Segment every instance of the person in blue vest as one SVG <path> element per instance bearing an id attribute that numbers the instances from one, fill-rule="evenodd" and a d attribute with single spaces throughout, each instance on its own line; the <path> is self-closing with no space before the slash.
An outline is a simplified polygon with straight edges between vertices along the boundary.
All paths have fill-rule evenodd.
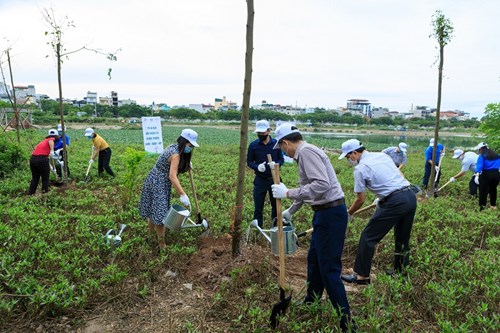
<path id="1" fill-rule="evenodd" d="M 425 151 L 425 165 L 424 176 L 422 182 L 423 191 L 427 191 L 428 184 L 431 173 L 434 139 L 430 139 L 429 145 Z M 438 197 L 438 191 L 441 174 L 441 170 L 439 164 L 444 147 L 442 144 L 438 143 L 437 146 L 435 168 L 437 175 L 437 179 L 434 185 L 434 197 Z"/>
<path id="2" fill-rule="evenodd" d="M 497 188 L 500 181 L 500 156 L 494 151 L 488 148 L 488 145 L 484 142 L 480 142 L 475 149 L 479 151 L 479 156 L 477 160 L 475 177 L 474 179 L 476 184 L 479 185 L 479 202 L 480 210 L 482 210 L 486 207 L 488 193 L 490 198 L 490 208 L 496 211 L 497 207 L 496 205 L 497 195 Z"/>
<path id="3" fill-rule="evenodd" d="M 57 175 L 60 179 L 62 176 L 62 169 L 63 165 L 64 157 L 66 153 L 63 149 L 64 146 L 63 141 L 63 129 L 61 124 L 58 124 L 57 130 L 59 135 L 59 139 L 55 143 L 54 149 L 59 158 L 60 163 L 57 163 L 56 168 Z M 69 147 L 70 143 L 70 138 L 66 133 L 65 135 L 66 147 Z M 70 174 L 69 164 L 67 164 L 67 175 L 69 178 Z"/>
<path id="4" fill-rule="evenodd" d="M 259 227 L 263 228 L 263 212 L 266 195 L 268 193 L 272 211 L 271 217 L 274 221 L 277 215 L 276 208 L 276 201 L 273 196 L 271 187 L 273 184 L 272 170 L 277 163 L 280 167 L 284 162 L 284 157 L 280 150 L 272 149 L 277 141 L 270 136 L 270 126 L 268 121 L 264 120 L 260 120 L 256 122 L 256 128 L 254 132 L 258 135 L 258 139 L 250 143 L 247 153 L 247 166 L 255 172 L 253 193 L 254 205 L 254 212 L 253 217 L 258 223 Z M 268 162 L 268 154 L 272 155 L 272 162 Z"/>
<path id="5" fill-rule="evenodd" d="M 474 173 L 475 173 L 478 156 L 475 152 L 465 152 L 461 149 L 456 149 L 452 157 L 453 159 L 457 159 L 461 161 L 461 171 L 454 176 L 450 178 L 449 182 L 451 183 L 457 181 L 459 178 L 464 176 L 468 170 L 472 172 L 473 175 L 469 182 L 469 194 L 477 198 L 477 193 L 478 185 L 474 182 L 475 177 Z"/>

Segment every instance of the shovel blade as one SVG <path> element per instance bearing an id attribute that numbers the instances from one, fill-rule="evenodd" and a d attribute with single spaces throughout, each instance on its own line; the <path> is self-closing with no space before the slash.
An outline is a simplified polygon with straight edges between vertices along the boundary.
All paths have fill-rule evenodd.
<path id="1" fill-rule="evenodd" d="M 275 329 L 278 323 L 278 317 L 284 314 L 290 305 L 292 296 L 285 297 L 283 288 L 280 288 L 280 301 L 273 306 L 272 311 L 270 318 L 270 326 L 274 329 Z"/>

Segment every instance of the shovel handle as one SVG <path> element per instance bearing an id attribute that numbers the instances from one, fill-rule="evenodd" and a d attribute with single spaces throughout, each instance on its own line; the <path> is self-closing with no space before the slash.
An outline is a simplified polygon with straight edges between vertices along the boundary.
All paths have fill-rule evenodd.
<path id="1" fill-rule="evenodd" d="M 446 183 L 437 190 L 440 191 L 445 187 L 451 183 L 449 180 L 447 183 Z"/>
<path id="2" fill-rule="evenodd" d="M 282 208 L 281 199 L 276 199 L 277 220 L 278 232 L 278 237 L 279 259 L 279 284 L 282 289 L 285 289 L 285 253 L 283 237 L 283 229 L 282 212 Z M 280 178 L 279 167 L 276 165 L 272 171 L 273 176 L 274 184 L 280 184 Z M 268 153 L 268 162 L 272 162 L 272 156 Z"/>
<path id="3" fill-rule="evenodd" d="M 198 222 L 201 222 L 201 214 L 200 210 L 197 196 L 195 186 L 192 172 L 191 168 L 189 168 L 188 173 L 189 173 L 189 177 L 193 193 L 195 204 L 197 211 L 198 218 L 200 221 Z"/>
<path id="4" fill-rule="evenodd" d="M 358 210 L 352 214 L 354 215 L 364 212 L 376 206 L 376 205 L 377 204 L 374 203 L 370 204 L 370 205 Z"/>

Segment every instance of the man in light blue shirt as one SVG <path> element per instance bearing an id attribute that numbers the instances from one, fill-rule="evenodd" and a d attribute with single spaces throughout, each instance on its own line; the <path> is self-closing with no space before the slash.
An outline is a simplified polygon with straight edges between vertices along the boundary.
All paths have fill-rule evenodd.
<path id="1" fill-rule="evenodd" d="M 366 198 L 365 193 L 367 189 L 373 192 L 378 198 L 377 209 L 362 232 L 359 241 L 354 269 L 354 274 L 340 276 L 346 282 L 360 284 L 370 284 L 370 273 L 375 247 L 392 228 L 394 228 L 395 245 L 394 262 L 394 272 L 399 273 L 409 264 L 409 240 L 416 210 L 417 202 L 415 194 L 410 187 L 410 183 L 403 177 L 389 156 L 383 153 L 369 153 L 359 140 L 352 139 L 342 143 L 342 153 L 338 159 L 347 158 L 348 163 L 354 167 L 354 190 L 356 197 L 348 212 L 351 220 L 353 214 L 362 206 Z"/>
<path id="2" fill-rule="evenodd" d="M 473 196 L 477 196 L 477 192 L 478 186 L 474 181 L 475 176 L 474 175 L 476 167 L 478 156 L 475 152 L 465 152 L 461 149 L 455 149 L 454 153 L 452 158 L 460 160 L 462 166 L 460 172 L 454 176 L 450 178 L 449 182 L 451 183 L 456 181 L 459 178 L 465 175 L 468 170 L 473 173 L 472 177 L 469 183 L 469 194 Z"/>
<path id="3" fill-rule="evenodd" d="M 384 153 L 388 155 L 392 159 L 396 166 L 400 171 L 406 164 L 407 158 L 406 154 L 407 148 L 407 144 L 403 142 L 402 142 L 396 147 L 389 147 L 381 151 Z"/>

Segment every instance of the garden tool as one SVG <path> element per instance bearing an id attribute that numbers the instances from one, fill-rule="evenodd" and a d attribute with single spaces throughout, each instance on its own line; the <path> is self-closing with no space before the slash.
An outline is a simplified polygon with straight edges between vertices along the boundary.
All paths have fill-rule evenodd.
<path id="1" fill-rule="evenodd" d="M 201 224 L 205 221 L 208 226 L 208 222 L 207 220 L 201 217 L 201 213 L 195 187 L 193 176 L 191 168 L 190 168 L 188 172 L 193 193 L 195 204 L 195 205 L 197 212 L 197 224 Z"/>
<path id="2" fill-rule="evenodd" d="M 279 278 L 280 300 L 278 303 L 274 304 L 270 318 L 270 324 L 273 329 L 276 328 L 278 320 L 278 316 L 283 315 L 286 311 L 290 304 L 292 296 L 290 295 L 285 297 L 285 251 L 283 235 L 283 227 L 282 212 L 281 199 L 276 199 L 276 206 L 278 222 L 278 235 L 279 257 Z M 273 173 L 273 179 L 275 184 L 280 184 L 280 180 L 279 167 L 275 166 Z M 269 162 L 272 162 L 272 158 L 270 154 L 267 154 Z"/>
<path id="3" fill-rule="evenodd" d="M 353 215 L 355 215 L 366 211 L 372 208 L 377 206 L 376 202 L 371 204 L 365 207 L 360 209 L 353 213 Z"/>
<path id="4" fill-rule="evenodd" d="M 116 247 L 117 245 L 118 247 L 121 243 L 121 235 L 127 226 L 128 225 L 122 224 L 120 224 L 120 230 L 118 234 L 116 236 L 116 233 L 114 229 L 109 229 L 105 236 L 108 243 Z"/>
<path id="5" fill-rule="evenodd" d="M 204 229 L 208 229 L 208 223 L 204 218 L 200 224 L 196 223 L 189 218 L 191 212 L 182 206 L 175 204 L 173 204 L 168 211 L 167 214 L 163 220 L 163 224 L 170 230 L 174 232 L 180 231 L 182 229 L 199 227 L 203 227 Z"/>
<path id="6" fill-rule="evenodd" d="M 92 150 L 91 155 L 89 162 L 89 163 L 86 173 L 84 180 L 84 184 L 85 183 L 88 181 L 88 177 L 91 166 L 94 163 L 92 162 L 91 161 L 93 156 L 94 150 L 94 146 L 92 146 Z"/>
<path id="7" fill-rule="evenodd" d="M 438 189 L 438 193 L 440 191 L 445 187 L 451 183 L 451 181 L 449 181 L 446 183 Z"/>
<path id="8" fill-rule="evenodd" d="M 258 220 L 253 220 L 250 225 L 250 227 L 257 229 L 266 239 L 271 245 L 271 249 L 274 255 L 279 255 L 279 248 L 278 227 L 274 227 L 268 230 L 261 229 L 258 224 Z M 297 239 L 297 235 L 295 235 L 295 231 L 294 227 L 290 224 L 283 226 L 285 254 L 292 254 L 296 252 L 298 243 Z"/>

